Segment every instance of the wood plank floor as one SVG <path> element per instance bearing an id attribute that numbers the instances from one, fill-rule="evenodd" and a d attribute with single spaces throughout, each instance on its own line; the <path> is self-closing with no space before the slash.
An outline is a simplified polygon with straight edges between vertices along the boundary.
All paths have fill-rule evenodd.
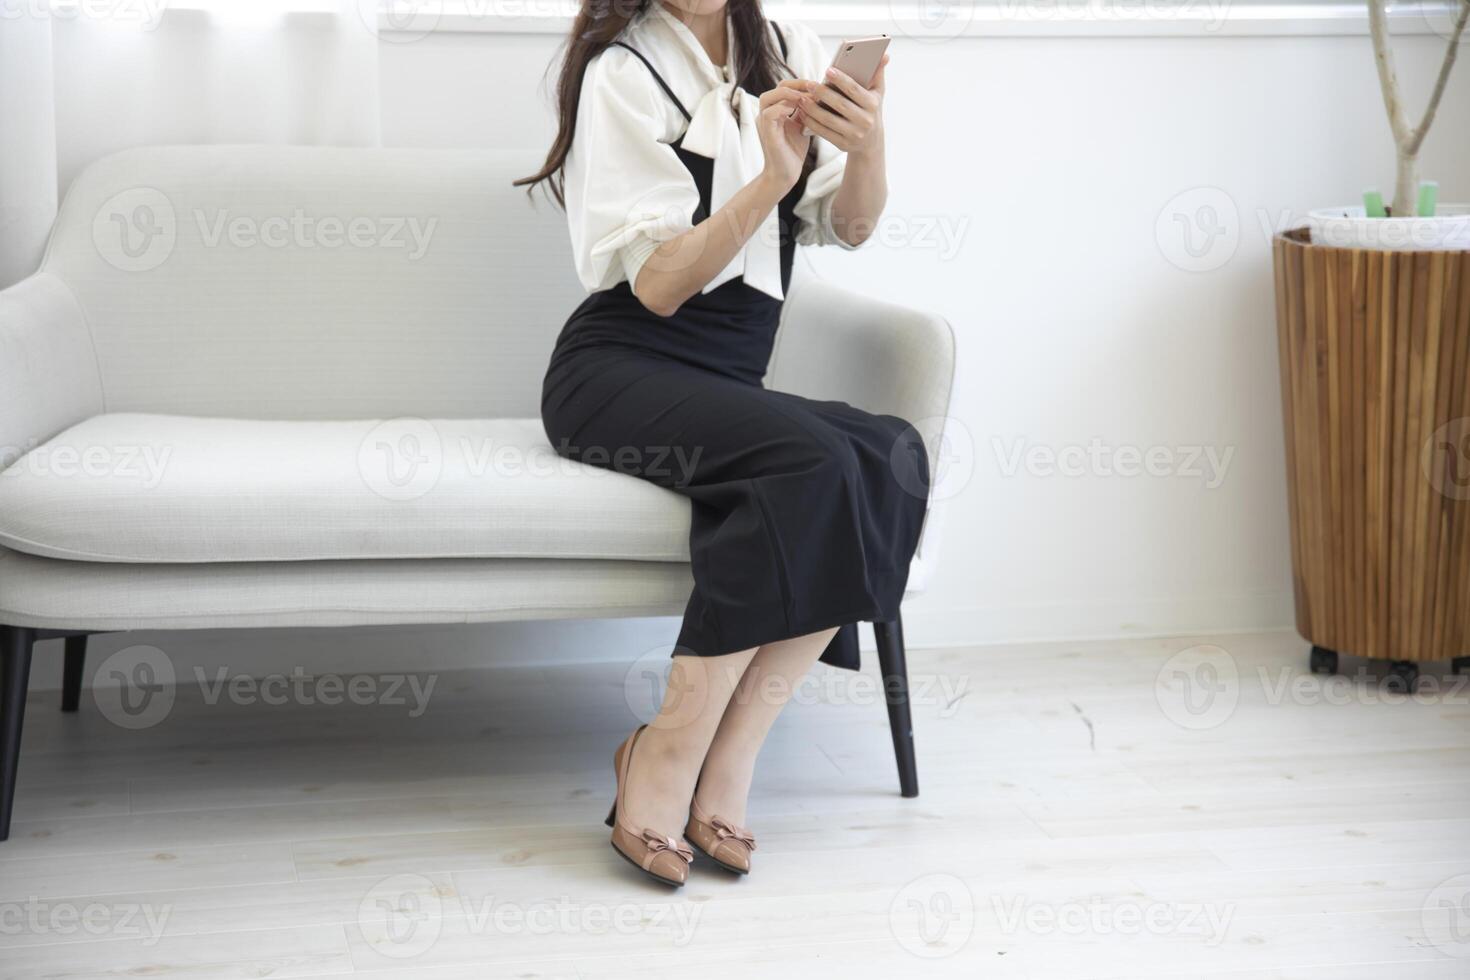
<path id="1" fill-rule="evenodd" d="M 322 704 L 315 695 L 273 704 L 217 691 L 185 673 L 164 719 L 135 731 L 115 725 L 89 693 L 78 716 L 60 715 L 54 692 L 31 697 L 13 840 L 0 846 L 0 980 L 122 977 L 239 978 L 365 975 L 382 980 L 488 978 L 745 978 L 757 972 L 808 979 L 921 975 L 1059 980 L 1206 977 L 1222 980 L 1459 980 L 1470 977 L 1470 685 L 1434 669 L 1417 699 L 1386 694 L 1375 674 L 1322 680 L 1305 673 L 1305 646 L 1290 634 L 912 652 L 922 797 L 900 799 L 876 677 L 819 670 L 783 717 L 763 758 L 750 820 L 760 842 L 754 875 L 738 880 L 699 865 L 688 887 L 672 893 L 642 879 L 610 851 L 602 821 L 612 793 L 611 753 L 650 694 L 625 665 L 436 674 L 425 706 L 376 677 L 365 704 Z"/>

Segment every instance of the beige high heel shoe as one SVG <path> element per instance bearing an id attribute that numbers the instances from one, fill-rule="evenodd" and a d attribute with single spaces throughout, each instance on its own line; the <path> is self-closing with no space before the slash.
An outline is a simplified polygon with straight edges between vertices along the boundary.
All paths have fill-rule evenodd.
<path id="1" fill-rule="evenodd" d="M 647 725 L 640 727 L 619 746 L 614 757 L 617 785 L 615 801 L 606 821 L 607 825 L 612 828 L 611 845 L 625 859 L 659 881 L 678 887 L 686 883 L 689 867 L 693 860 L 693 851 L 683 842 L 671 836 L 645 828 L 636 829 L 626 824 L 622 816 L 622 799 L 628 771 L 636 741 Z"/>
<path id="2" fill-rule="evenodd" d="M 698 805 L 697 799 L 691 801 L 690 817 L 684 834 L 692 844 L 717 864 L 729 871 L 739 874 L 748 874 L 751 867 L 751 854 L 756 848 L 754 837 L 748 830 L 730 823 L 717 815 L 709 815 Z"/>

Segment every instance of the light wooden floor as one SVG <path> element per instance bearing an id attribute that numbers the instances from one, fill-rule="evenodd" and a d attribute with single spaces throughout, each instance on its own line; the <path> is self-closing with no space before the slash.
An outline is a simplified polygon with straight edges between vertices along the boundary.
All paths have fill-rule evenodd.
<path id="1" fill-rule="evenodd" d="M 31 698 L 14 839 L 0 847 L 0 978 L 150 977 L 237 978 L 371 975 L 381 980 L 522 977 L 743 978 L 759 972 L 796 977 L 1173 978 L 1351 980 L 1465 980 L 1470 963 L 1470 688 L 1442 686 L 1434 698 L 1388 704 L 1372 682 L 1319 684 L 1304 674 L 1305 647 L 1290 635 L 1187 639 L 913 652 L 922 797 L 899 799 L 883 709 L 866 679 L 828 672 L 784 718 L 766 752 L 750 819 L 759 839 L 755 874 L 741 881 L 699 866 L 688 888 L 672 894 L 641 878 L 610 851 L 602 821 L 612 793 L 611 750 L 633 724 L 622 667 L 464 672 L 440 675 L 425 714 L 411 719 L 405 706 L 210 705 L 191 684 L 162 724 L 132 732 L 111 725 L 87 696 L 80 716 L 60 716 L 54 693 Z"/>

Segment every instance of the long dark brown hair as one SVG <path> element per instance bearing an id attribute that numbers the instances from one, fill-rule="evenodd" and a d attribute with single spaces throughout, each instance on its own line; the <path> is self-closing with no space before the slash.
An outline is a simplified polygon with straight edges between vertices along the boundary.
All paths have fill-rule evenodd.
<path id="1" fill-rule="evenodd" d="M 564 47 L 565 53 L 556 89 L 558 131 L 539 172 L 512 182 L 516 186 L 526 186 L 529 193 L 543 183 L 558 205 L 564 207 L 564 166 L 574 138 L 580 96 L 588 64 L 618 38 L 626 26 L 647 7 L 662 0 L 583 0 Z M 737 88 L 758 95 L 774 87 L 781 78 L 791 74 L 773 40 L 758 0 L 728 0 L 727 13 L 733 32 Z"/>

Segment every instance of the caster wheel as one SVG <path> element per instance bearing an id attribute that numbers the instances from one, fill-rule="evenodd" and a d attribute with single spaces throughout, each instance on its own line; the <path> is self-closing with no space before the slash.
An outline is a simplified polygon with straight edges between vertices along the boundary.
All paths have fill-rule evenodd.
<path id="1" fill-rule="evenodd" d="M 1313 646 L 1309 656 L 1310 669 L 1313 674 L 1326 675 L 1335 675 L 1338 671 L 1339 654 L 1335 651 L 1317 646 Z"/>
<path id="2" fill-rule="evenodd" d="M 1418 677 L 1418 667 L 1416 663 L 1408 661 L 1394 661 L 1385 680 L 1385 687 L 1391 692 L 1403 694 L 1412 694 L 1416 689 Z"/>
<path id="3" fill-rule="evenodd" d="M 1470 674 L 1470 656 L 1452 658 L 1452 672 L 1455 674 Z"/>

